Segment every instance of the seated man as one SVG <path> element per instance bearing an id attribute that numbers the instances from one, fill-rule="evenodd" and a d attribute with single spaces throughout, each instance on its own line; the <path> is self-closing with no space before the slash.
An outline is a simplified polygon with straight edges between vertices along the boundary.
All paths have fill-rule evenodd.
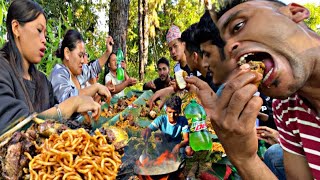
<path id="1" fill-rule="evenodd" d="M 161 57 L 158 61 L 157 63 L 158 73 L 159 77 L 158 78 L 148 82 L 143 85 L 143 90 L 151 90 L 154 92 L 155 92 L 166 87 L 170 86 L 170 81 L 174 79 L 169 75 L 170 71 L 170 67 L 169 62 L 165 57 Z"/>
<path id="2" fill-rule="evenodd" d="M 189 141 L 189 132 L 188 123 L 187 119 L 183 116 L 178 116 L 181 112 L 181 106 L 182 102 L 181 98 L 177 96 L 173 96 L 166 101 L 166 106 L 167 106 L 165 115 L 158 116 L 149 126 L 143 133 L 143 138 L 148 139 L 151 135 L 151 131 L 155 131 L 159 129 L 163 133 L 162 142 L 162 147 L 166 147 L 166 149 L 177 155 L 180 151 L 180 148 L 184 148 L 188 145 Z"/>
<path id="3" fill-rule="evenodd" d="M 115 86 L 114 89 L 114 91 L 112 91 L 114 97 L 121 97 L 125 96 L 124 90 L 125 88 L 136 84 L 137 80 L 135 78 L 129 77 L 127 73 L 125 73 L 125 80 L 118 80 L 116 75 L 117 65 L 116 55 L 115 53 L 111 53 L 107 61 L 107 65 L 110 71 L 105 77 L 105 84 L 107 85 L 111 83 Z M 123 65 L 122 66 L 125 70 L 125 66 Z"/>

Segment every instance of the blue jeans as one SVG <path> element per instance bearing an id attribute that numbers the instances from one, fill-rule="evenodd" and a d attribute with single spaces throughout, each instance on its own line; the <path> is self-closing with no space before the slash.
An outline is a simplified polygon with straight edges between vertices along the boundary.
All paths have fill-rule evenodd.
<path id="1" fill-rule="evenodd" d="M 269 168 L 277 177 L 280 180 L 284 180 L 286 179 L 284 167 L 283 160 L 283 150 L 280 145 L 281 144 L 274 144 L 268 148 L 264 155 L 264 161 L 265 163 Z"/>

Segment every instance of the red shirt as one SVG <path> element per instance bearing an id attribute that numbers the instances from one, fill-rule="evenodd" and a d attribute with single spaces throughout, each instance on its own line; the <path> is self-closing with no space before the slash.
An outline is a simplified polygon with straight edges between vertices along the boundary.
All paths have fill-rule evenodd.
<path id="1" fill-rule="evenodd" d="M 306 158 L 312 173 L 315 179 L 320 179 L 320 118 L 317 116 L 315 111 L 310 108 L 311 106 L 309 105 L 302 99 L 296 94 L 295 94 L 285 100 L 273 100 L 273 113 L 274 119 L 278 129 L 280 136 L 280 143 L 283 149 L 288 152 L 294 154 L 303 156 Z"/>

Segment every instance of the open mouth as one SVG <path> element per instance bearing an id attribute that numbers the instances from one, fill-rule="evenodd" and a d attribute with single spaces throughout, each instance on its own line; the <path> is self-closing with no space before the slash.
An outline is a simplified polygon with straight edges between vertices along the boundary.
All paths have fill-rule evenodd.
<path id="1" fill-rule="evenodd" d="M 238 65 L 240 66 L 246 63 L 247 63 L 250 65 L 250 69 L 259 73 L 263 74 L 263 76 L 262 83 L 267 86 L 270 86 L 272 83 L 274 68 L 274 62 L 272 57 L 270 54 L 263 52 L 253 52 L 249 53 L 242 55 L 238 61 Z"/>
<path id="2" fill-rule="evenodd" d="M 40 51 L 40 56 L 43 57 L 45 53 L 46 48 L 41 48 Z"/>

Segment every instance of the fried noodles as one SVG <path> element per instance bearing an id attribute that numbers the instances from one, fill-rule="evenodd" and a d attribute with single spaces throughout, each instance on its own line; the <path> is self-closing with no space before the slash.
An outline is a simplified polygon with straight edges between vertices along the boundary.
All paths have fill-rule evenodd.
<path id="1" fill-rule="evenodd" d="M 86 179 L 91 180 L 97 179 L 101 180 L 106 179 L 115 179 L 121 162 L 121 157 L 115 149 L 114 145 L 107 143 L 106 136 L 102 135 L 99 130 L 95 130 L 95 135 L 92 136 L 86 132 L 83 128 L 75 130 L 67 130 L 61 133 L 60 135 L 56 134 L 51 135 L 41 146 L 36 145 L 38 154 L 32 158 L 29 153 L 24 153 L 30 160 L 29 165 L 30 179 L 35 180 L 50 179 L 54 180 L 61 179 L 65 180 L 70 179 Z"/>

